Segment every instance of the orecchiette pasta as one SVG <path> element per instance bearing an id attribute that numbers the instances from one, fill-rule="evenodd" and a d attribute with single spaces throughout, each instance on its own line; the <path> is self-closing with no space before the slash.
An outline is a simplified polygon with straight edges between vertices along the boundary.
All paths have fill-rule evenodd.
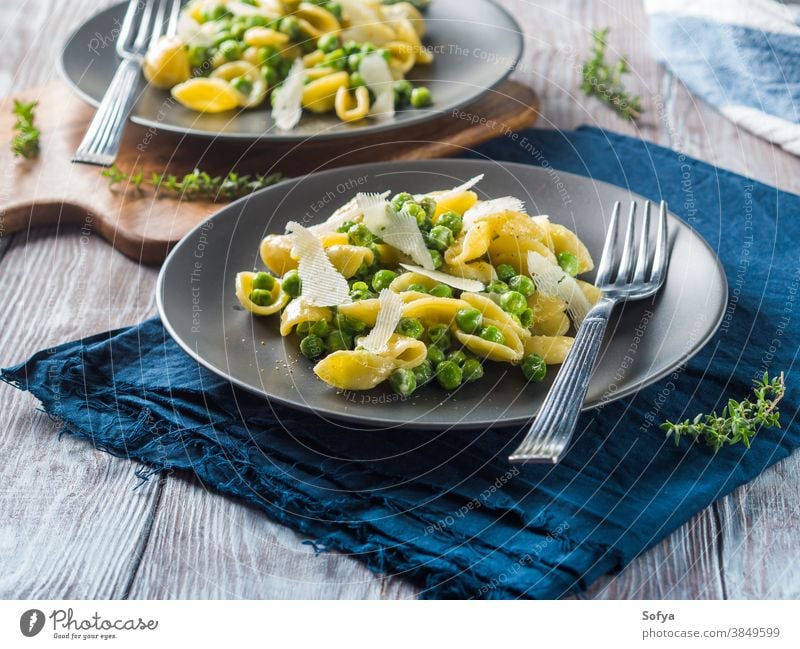
<path id="1" fill-rule="evenodd" d="M 432 380 L 449 390 L 482 377 L 484 362 L 518 364 L 527 380 L 541 380 L 541 372 L 530 369 L 563 362 L 574 340 L 568 334 L 579 321 L 572 296 L 546 293 L 546 285 L 528 272 L 528 252 L 535 252 L 531 262 L 538 273 L 573 282 L 582 303 L 594 304 L 602 295 L 595 286 L 567 275 L 592 266 L 591 256 L 575 234 L 544 217 L 529 217 L 518 199 L 479 202 L 474 191 L 459 189 L 422 195 L 399 193 L 391 198 L 361 195 L 335 211 L 327 222 L 306 229 L 290 223 L 289 234 L 266 236 L 259 249 L 268 273 L 239 273 L 236 285 L 237 298 L 256 317 L 280 313 L 280 331 L 283 336 L 297 335 L 302 354 L 315 361 L 314 373 L 329 385 L 342 390 L 369 390 L 386 381 L 403 397 Z M 395 218 L 407 234 L 408 225 L 397 214 L 413 215 L 431 262 L 430 266 L 410 265 L 414 236 L 391 238 L 399 247 L 386 244 L 386 229 Z M 332 302 L 328 292 L 341 296 Z"/>
<path id="2" fill-rule="evenodd" d="M 143 59 L 143 73 L 150 84 L 171 91 L 173 97 L 184 106 L 197 112 L 216 113 L 271 104 L 275 123 L 281 129 L 292 129 L 302 117 L 302 109 L 319 114 L 334 113 L 341 121 L 356 122 L 392 110 L 430 106 L 433 97 L 427 87 L 415 87 L 404 77 L 416 66 L 432 63 L 433 53 L 421 42 L 426 30 L 423 14 L 407 1 L 387 4 L 373 0 L 344 0 L 340 2 L 299 2 L 288 0 L 191 0 L 181 11 L 176 35 L 154 40 Z"/>

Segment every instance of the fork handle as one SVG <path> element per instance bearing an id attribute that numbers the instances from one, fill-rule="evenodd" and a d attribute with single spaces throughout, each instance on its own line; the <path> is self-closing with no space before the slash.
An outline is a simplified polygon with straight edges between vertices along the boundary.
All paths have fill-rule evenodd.
<path id="1" fill-rule="evenodd" d="M 134 102 L 140 68 L 140 64 L 134 60 L 123 60 L 118 67 L 110 84 L 73 158 L 73 162 L 78 162 L 103 166 L 112 165 L 119 151 L 123 131 Z"/>
<path id="2" fill-rule="evenodd" d="M 577 332 L 574 343 L 524 440 L 509 458 L 511 463 L 530 463 L 534 462 L 557 463 L 573 434 L 604 337 L 605 331 L 616 300 L 604 297 L 590 310 Z"/>

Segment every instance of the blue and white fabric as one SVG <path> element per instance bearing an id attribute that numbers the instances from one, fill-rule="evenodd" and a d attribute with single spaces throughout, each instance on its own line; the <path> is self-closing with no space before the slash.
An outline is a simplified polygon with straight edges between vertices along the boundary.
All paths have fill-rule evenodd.
<path id="1" fill-rule="evenodd" d="M 740 126 L 796 155 L 800 155 L 800 4 L 770 0 L 645 0 L 645 6 L 650 19 L 651 44 L 655 55 L 694 93 L 716 108 L 726 117 Z"/>

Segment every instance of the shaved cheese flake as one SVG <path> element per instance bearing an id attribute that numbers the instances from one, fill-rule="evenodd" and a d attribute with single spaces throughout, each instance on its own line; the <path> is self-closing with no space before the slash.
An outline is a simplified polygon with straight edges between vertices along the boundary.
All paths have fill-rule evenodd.
<path id="1" fill-rule="evenodd" d="M 313 306 L 335 306 L 350 303 L 349 286 L 347 281 L 342 274 L 338 272 L 329 259 L 322 246 L 321 242 L 306 228 L 295 222 L 289 222 L 286 227 L 291 236 L 293 246 L 292 255 L 298 259 L 298 271 L 302 284 L 302 297 L 309 304 Z"/>
<path id="2" fill-rule="evenodd" d="M 375 96 L 375 100 L 370 109 L 370 115 L 385 118 L 393 117 L 395 113 L 394 100 L 394 78 L 386 61 L 380 52 L 373 52 L 364 57 L 360 63 L 359 70 L 367 87 Z"/>
<path id="3" fill-rule="evenodd" d="M 436 199 L 440 200 L 461 194 L 470 190 L 484 179 L 484 174 L 481 174 L 472 178 L 466 182 L 456 187 L 436 195 Z"/>
<path id="4" fill-rule="evenodd" d="M 353 198 L 344 205 L 337 209 L 325 222 L 307 228 L 317 236 L 322 236 L 336 232 L 341 225 L 348 221 L 358 223 L 363 220 L 363 214 L 362 210 L 359 206 L 357 198 Z M 382 200 L 386 200 L 391 193 L 389 190 L 379 195 Z"/>
<path id="5" fill-rule="evenodd" d="M 398 213 L 393 211 L 383 195 L 359 193 L 357 197 L 358 204 L 364 216 L 364 223 L 371 232 L 385 242 L 409 256 L 415 263 L 429 270 L 434 270 L 434 265 L 416 220 L 408 211 L 406 206 Z"/>
<path id="6" fill-rule="evenodd" d="M 421 267 L 403 263 L 399 263 L 401 267 L 408 271 L 420 274 L 442 284 L 445 284 L 458 290 L 470 292 L 482 292 L 485 288 L 484 284 L 479 281 L 462 277 L 458 277 L 450 274 L 435 270 L 429 270 Z"/>
<path id="7" fill-rule="evenodd" d="M 516 212 L 525 213 L 525 209 L 523 201 L 514 197 L 507 196 L 478 203 L 466 212 L 463 217 L 464 227 L 470 227 L 475 223 L 481 219 L 492 215 L 504 212 Z"/>
<path id="8" fill-rule="evenodd" d="M 389 340 L 394 333 L 401 319 L 404 302 L 400 295 L 387 288 L 382 290 L 379 295 L 379 309 L 375 326 L 369 334 L 360 340 L 360 346 L 370 352 L 377 354 L 387 351 Z"/>
<path id="9" fill-rule="evenodd" d="M 544 295 L 556 297 L 567 303 L 567 313 L 577 329 L 580 326 L 591 308 L 591 305 L 575 279 L 566 273 L 559 267 L 537 252 L 529 251 L 528 256 L 528 268 L 537 290 Z"/>
<path id="10" fill-rule="evenodd" d="M 306 73 L 302 57 L 295 60 L 286 79 L 276 95 L 272 112 L 272 116 L 278 128 L 287 131 L 292 130 L 299 122 L 302 116 L 302 98 Z"/>

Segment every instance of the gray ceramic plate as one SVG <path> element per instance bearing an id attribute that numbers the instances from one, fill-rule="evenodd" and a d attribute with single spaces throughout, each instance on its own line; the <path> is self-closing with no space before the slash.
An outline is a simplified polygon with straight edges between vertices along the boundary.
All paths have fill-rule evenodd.
<path id="1" fill-rule="evenodd" d="M 234 279 L 237 271 L 262 268 L 257 249 L 260 238 L 269 233 L 282 233 L 288 219 L 308 224 L 318 223 L 358 191 L 398 191 L 423 192 L 454 186 L 478 174 L 486 174 L 478 189 L 485 198 L 513 195 L 525 200 L 530 214 L 544 214 L 574 230 L 598 260 L 613 202 L 638 198 L 620 188 L 561 172 L 557 176 L 535 167 L 490 161 L 440 161 L 366 165 L 339 169 L 281 183 L 228 206 L 184 238 L 169 256 L 160 273 L 157 300 L 163 322 L 176 341 L 203 365 L 237 385 L 281 403 L 329 417 L 382 428 L 400 425 L 431 428 L 478 427 L 527 421 L 537 412 L 554 374 L 541 384 L 526 384 L 518 368 L 487 362 L 486 377 L 451 394 L 431 385 L 404 401 L 382 386 L 370 392 L 342 394 L 320 382 L 312 372 L 312 364 L 300 355 L 295 337 L 280 338 L 277 317 L 257 320 L 241 308 L 234 294 Z M 710 247 L 681 220 L 670 216 L 671 264 L 667 282 L 655 301 L 634 302 L 619 309 L 610 327 L 606 346 L 587 394 L 586 409 L 629 395 L 675 370 L 707 342 L 720 324 L 727 298 L 727 283 L 719 261 Z"/>
<path id="2" fill-rule="evenodd" d="M 427 85 L 433 93 L 435 105 L 428 109 L 411 109 L 399 111 L 393 119 L 346 124 L 331 116 L 305 115 L 299 125 L 289 134 L 275 130 L 267 108 L 202 116 L 177 104 L 166 91 L 149 87 L 141 76 L 138 91 L 138 98 L 131 115 L 132 121 L 147 127 L 184 134 L 226 139 L 277 141 L 302 141 L 309 137 L 324 139 L 359 136 L 406 127 L 432 119 L 455 108 L 471 103 L 505 78 L 515 66 L 522 53 L 523 41 L 521 28 L 506 11 L 488 0 L 469 0 L 469 13 L 463 10 L 463 0 L 435 0 L 426 13 L 428 32 L 424 42 L 436 52 L 434 64 L 416 67 L 408 77 L 412 82 Z M 112 78 L 118 62 L 114 46 L 126 2 L 110 8 L 90 18 L 73 33 L 62 52 L 61 67 L 64 78 L 83 99 L 97 106 Z"/>

